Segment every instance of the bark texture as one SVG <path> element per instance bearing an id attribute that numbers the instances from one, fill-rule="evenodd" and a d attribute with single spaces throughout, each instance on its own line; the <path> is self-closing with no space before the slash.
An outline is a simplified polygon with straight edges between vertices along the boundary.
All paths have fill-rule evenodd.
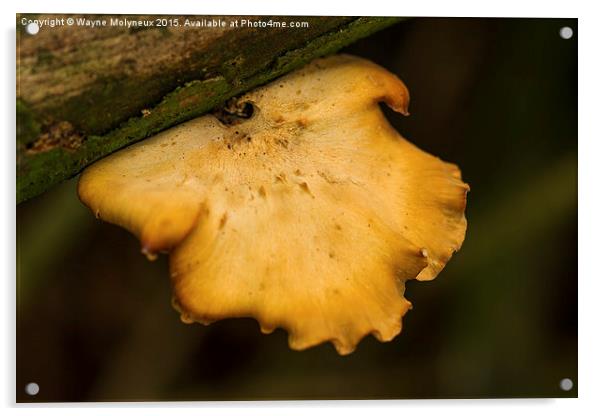
<path id="1" fill-rule="evenodd" d="M 257 28 L 230 27 L 230 22 L 243 19 L 235 16 L 186 16 L 190 20 L 221 20 L 227 22 L 225 27 L 195 28 L 182 26 L 185 17 L 179 17 L 179 27 L 130 27 L 110 26 L 95 28 L 76 26 L 43 27 L 36 36 L 27 35 L 21 19 L 82 17 L 61 15 L 18 15 L 17 28 L 17 203 L 41 193 L 53 185 L 77 174 L 86 166 L 104 156 L 174 125 L 203 114 L 231 98 L 301 66 L 314 58 L 332 53 L 356 40 L 397 22 L 399 18 L 311 17 L 250 17 L 245 19 L 280 22 L 307 21 L 310 27 L 296 28 L 273 27 Z M 161 16 L 126 16 L 130 20 L 155 20 Z M 103 16 L 87 16 L 87 18 L 108 20 L 125 16 Z"/>

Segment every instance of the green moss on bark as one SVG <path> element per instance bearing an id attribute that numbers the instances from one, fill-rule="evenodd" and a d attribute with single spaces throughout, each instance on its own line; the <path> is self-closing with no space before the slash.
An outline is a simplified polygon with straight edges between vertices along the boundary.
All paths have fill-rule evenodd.
<path id="1" fill-rule="evenodd" d="M 39 153 L 27 152 L 23 146 L 18 146 L 17 167 L 17 203 L 41 193 L 53 185 L 78 174 L 83 168 L 96 160 L 128 145 L 148 137 L 172 126 L 203 114 L 232 97 L 254 88 L 303 65 L 315 58 L 332 53 L 353 42 L 400 20 L 396 18 L 346 18 L 346 23 L 331 30 L 298 43 L 296 48 L 283 49 L 281 54 L 266 56 L 259 53 L 236 53 L 236 49 L 224 54 L 220 65 L 209 72 L 200 72 L 198 80 L 190 80 L 169 93 L 161 86 L 173 84 L 174 80 L 148 80 L 144 89 L 140 88 L 140 79 L 109 79 L 95 86 L 90 97 L 96 107 L 99 99 L 106 112 L 91 116 L 78 100 L 69 101 L 54 115 L 71 122 L 84 136 L 82 144 L 75 150 L 58 147 Z M 40 125 L 24 104 L 18 102 L 18 121 L 23 120 L 18 140 L 23 143 L 31 143 L 40 133 Z M 121 106 L 114 96 L 125 93 L 132 94 L 127 106 Z M 225 44 L 213 49 L 211 60 L 219 60 Z M 129 119 L 116 124 L 123 114 L 129 114 Z M 148 101 L 157 103 L 151 106 L 140 105 Z M 131 102 L 138 104 L 132 108 Z"/>

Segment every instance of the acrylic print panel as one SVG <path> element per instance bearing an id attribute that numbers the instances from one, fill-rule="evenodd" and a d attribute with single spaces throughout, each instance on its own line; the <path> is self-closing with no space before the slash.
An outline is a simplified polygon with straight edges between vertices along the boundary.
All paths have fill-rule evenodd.
<path id="1" fill-rule="evenodd" d="M 77 15 L 17 15 L 17 402 L 21 402 L 568 397 L 577 397 L 577 19 L 405 18 Z"/>

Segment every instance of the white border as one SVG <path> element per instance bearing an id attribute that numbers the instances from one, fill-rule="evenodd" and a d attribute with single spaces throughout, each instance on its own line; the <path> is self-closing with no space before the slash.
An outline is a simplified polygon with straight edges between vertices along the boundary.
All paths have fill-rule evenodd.
<path id="1" fill-rule="evenodd" d="M 600 167 L 602 132 L 600 75 L 602 71 L 599 43 L 602 39 L 600 25 L 602 18 L 595 8 L 595 2 L 562 1 L 528 2 L 524 0 L 511 0 L 492 2 L 463 0 L 398 2 L 379 0 L 336 4 L 318 0 L 305 0 L 294 2 L 260 0 L 155 2 L 128 2 L 121 0 L 105 0 L 101 2 L 69 1 L 36 1 L 21 0 L 14 6 L 2 2 L 3 38 L 2 82 L 4 95 L 0 105 L 4 132 L 1 176 L 3 193 L 0 220 L 3 239 L 0 249 L 0 261 L 5 271 L 2 281 L 2 308 L 0 355 L 0 403 L 8 408 L 8 413 L 28 414 L 43 407 L 52 415 L 79 415 L 84 411 L 94 415 L 139 413 L 146 415 L 164 415 L 166 411 L 194 415 L 210 412 L 217 414 L 240 412 L 251 415 L 282 414 L 285 408 L 287 414 L 330 413 L 362 414 L 372 409 L 385 414 L 417 414 L 444 413 L 448 415 L 505 415 L 516 412 L 551 415 L 590 414 L 602 410 L 599 390 L 602 386 L 600 362 L 601 345 L 599 297 L 602 292 L 602 277 L 599 266 L 602 204 L 600 194 L 602 178 Z M 15 213 L 14 156 L 15 113 L 14 84 L 14 42 L 15 14 L 19 12 L 70 13 L 229 14 L 245 15 L 279 14 L 304 15 L 373 15 L 517 17 L 579 17 L 579 26 L 576 32 L 579 44 L 579 356 L 578 399 L 540 400 L 483 400 L 308 402 L 274 402 L 186 403 L 78 405 L 14 406 L 14 384 L 15 238 L 14 217 Z M 558 103 L 558 115 L 562 117 L 563 103 Z"/>

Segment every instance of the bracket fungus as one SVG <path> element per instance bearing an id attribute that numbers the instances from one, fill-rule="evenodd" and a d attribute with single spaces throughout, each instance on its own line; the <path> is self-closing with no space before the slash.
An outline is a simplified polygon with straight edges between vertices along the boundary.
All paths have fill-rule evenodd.
<path id="1" fill-rule="evenodd" d="M 407 114 L 409 95 L 405 85 L 394 75 L 369 61 L 348 55 L 337 55 L 317 60 L 269 84 L 241 96 L 225 110 L 186 122 L 98 161 L 82 173 L 78 190 L 81 199 L 98 217 L 128 229 L 141 240 L 143 253 L 169 252 L 175 306 L 185 322 L 209 323 L 229 317 L 254 317 L 265 334 L 280 326 L 288 332 L 290 347 L 298 351 L 330 340 L 340 355 L 351 353 L 363 337 L 372 333 L 379 341 L 389 341 L 401 331 L 401 318 L 412 305 L 402 296 L 408 279 L 432 280 L 462 244 L 466 229 L 465 209 L 468 186 L 461 179 L 459 168 L 422 151 L 400 136 L 386 119 L 377 103 L 384 102 L 398 113 Z"/>

